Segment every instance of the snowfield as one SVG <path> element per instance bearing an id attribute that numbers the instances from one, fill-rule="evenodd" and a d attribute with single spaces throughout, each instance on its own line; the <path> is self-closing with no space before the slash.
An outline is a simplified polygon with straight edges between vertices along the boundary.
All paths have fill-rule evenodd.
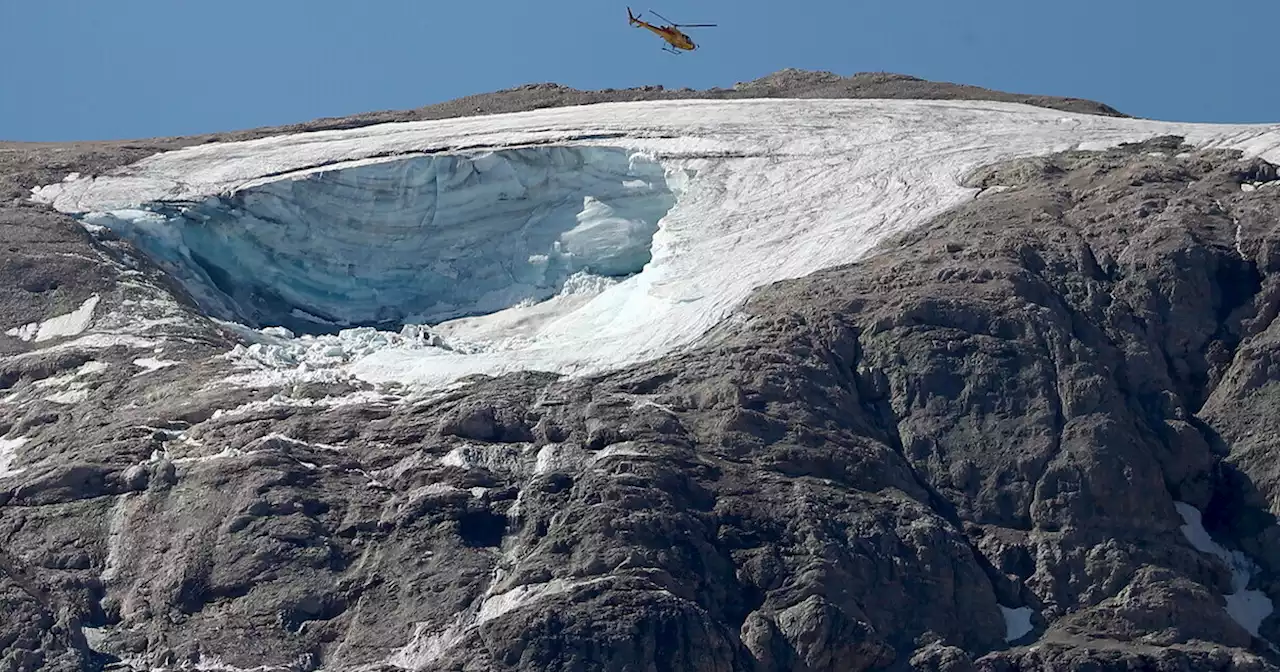
<path id="1" fill-rule="evenodd" d="M 885 237 L 918 225 L 975 195 L 959 183 L 970 170 L 997 161 L 1070 149 L 1096 149 L 1173 133 L 1200 147 L 1224 147 L 1280 162 L 1280 125 L 1185 124 L 1081 115 L 1017 104 L 965 101 L 768 99 L 655 101 L 547 109 L 515 114 L 382 125 L 203 145 L 156 155 L 108 176 L 77 176 L 35 190 L 33 197 L 132 240 L 184 282 L 212 317 L 271 328 L 231 355 L 245 367 L 245 384 L 334 375 L 438 388 L 468 374 L 535 369 L 578 375 L 607 371 L 687 347 L 732 313 L 754 288 L 860 259 Z"/>

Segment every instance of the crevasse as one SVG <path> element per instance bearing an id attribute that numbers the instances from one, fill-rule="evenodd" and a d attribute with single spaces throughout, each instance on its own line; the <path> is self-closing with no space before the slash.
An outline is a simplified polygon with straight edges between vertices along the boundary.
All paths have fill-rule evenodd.
<path id="1" fill-rule="evenodd" d="M 638 273 L 651 258 L 650 247 L 660 219 L 675 205 L 679 181 L 669 185 L 663 165 L 640 154 L 607 147 L 546 146 L 459 154 L 418 156 L 312 173 L 297 178 L 276 180 L 194 203 L 150 203 L 139 208 L 87 214 L 85 222 L 107 227 L 131 241 L 178 279 L 210 315 L 256 327 L 283 326 L 302 333 L 323 333 L 358 324 L 393 329 L 404 323 L 432 323 L 490 312 L 555 296 L 574 275 L 622 277 Z"/>

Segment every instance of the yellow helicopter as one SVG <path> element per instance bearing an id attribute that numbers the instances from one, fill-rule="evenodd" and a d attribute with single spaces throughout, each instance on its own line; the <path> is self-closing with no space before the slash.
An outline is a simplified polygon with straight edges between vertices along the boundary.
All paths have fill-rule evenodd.
<path id="1" fill-rule="evenodd" d="M 715 27 L 716 24 L 677 24 L 650 9 L 650 12 L 669 25 L 663 26 L 655 26 L 634 16 L 627 6 L 628 15 L 630 24 L 650 30 L 663 39 L 669 46 L 663 47 L 663 51 L 675 54 L 679 54 L 681 50 L 689 51 L 697 49 L 697 45 L 684 33 L 678 28 L 705 27 Z"/>

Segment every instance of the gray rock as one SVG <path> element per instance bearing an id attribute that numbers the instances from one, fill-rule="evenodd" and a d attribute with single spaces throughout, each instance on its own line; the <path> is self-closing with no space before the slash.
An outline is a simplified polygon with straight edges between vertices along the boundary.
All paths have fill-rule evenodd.
<path id="1" fill-rule="evenodd" d="M 940 644 L 935 642 L 923 647 L 914 654 L 909 662 L 912 670 L 917 670 L 921 672 L 970 672 L 976 669 L 970 656 L 963 650 L 957 647 Z"/>

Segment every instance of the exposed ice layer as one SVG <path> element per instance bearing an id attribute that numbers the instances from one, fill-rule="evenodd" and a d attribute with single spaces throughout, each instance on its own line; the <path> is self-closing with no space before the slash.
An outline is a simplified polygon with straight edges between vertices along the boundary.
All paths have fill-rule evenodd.
<path id="1" fill-rule="evenodd" d="M 522 302 L 537 302 L 555 295 L 576 272 L 616 278 L 638 273 L 651 258 L 650 245 L 660 219 L 677 200 L 662 165 L 637 153 L 602 147 L 553 146 L 481 152 L 469 155 L 429 155 L 318 172 L 249 187 L 229 196 L 214 196 L 194 204 L 144 204 L 139 208 L 86 214 L 86 223 L 109 228 L 131 240 L 178 277 L 212 315 L 257 326 L 284 325 L 300 332 L 331 331 L 346 325 L 428 322 L 494 312 Z"/>
<path id="2" fill-rule="evenodd" d="M 1212 539 L 1203 525 L 1200 511 L 1190 504 L 1175 501 L 1175 507 L 1184 521 L 1181 530 L 1190 543 L 1199 551 L 1215 555 L 1225 563 L 1232 573 L 1232 593 L 1224 596 L 1226 603 L 1226 610 L 1231 617 L 1254 636 L 1259 636 L 1259 627 L 1264 619 L 1271 614 L 1274 605 L 1263 591 L 1246 589 L 1253 575 L 1258 571 L 1256 564 L 1240 551 L 1229 552 Z"/>
<path id="3" fill-rule="evenodd" d="M 566 293 L 530 306 L 527 301 L 488 315 L 447 321 L 432 329 L 450 348 L 422 347 L 416 340 L 387 338 L 375 350 L 347 349 L 351 356 L 315 357 L 317 343 L 285 338 L 263 345 L 258 364 L 263 382 L 351 374 L 372 382 L 404 382 L 444 388 L 463 376 L 533 369 L 578 375 L 598 373 L 659 356 L 691 344 L 734 313 L 754 288 L 828 267 L 858 261 L 888 237 L 921 224 L 976 195 L 960 181 L 970 170 L 993 162 L 1075 148 L 1102 148 L 1174 133 L 1201 147 L 1235 148 L 1280 162 L 1280 125 L 1175 123 L 1077 114 L 1010 103 L 967 101 L 773 99 L 652 101 L 553 108 L 513 114 L 377 125 L 354 129 L 294 134 L 236 143 L 212 143 L 152 156 L 112 174 L 74 179 L 36 189 L 33 197 L 71 214 L 118 209 L 166 199 L 192 201 L 311 174 L 398 161 L 408 152 L 450 153 L 554 143 L 641 151 L 671 169 L 696 169 L 696 178 L 669 171 L 669 187 L 680 196 L 653 237 L 652 258 L 642 272 L 583 293 Z M 353 333 L 337 340 L 365 342 L 365 335 Z"/>

